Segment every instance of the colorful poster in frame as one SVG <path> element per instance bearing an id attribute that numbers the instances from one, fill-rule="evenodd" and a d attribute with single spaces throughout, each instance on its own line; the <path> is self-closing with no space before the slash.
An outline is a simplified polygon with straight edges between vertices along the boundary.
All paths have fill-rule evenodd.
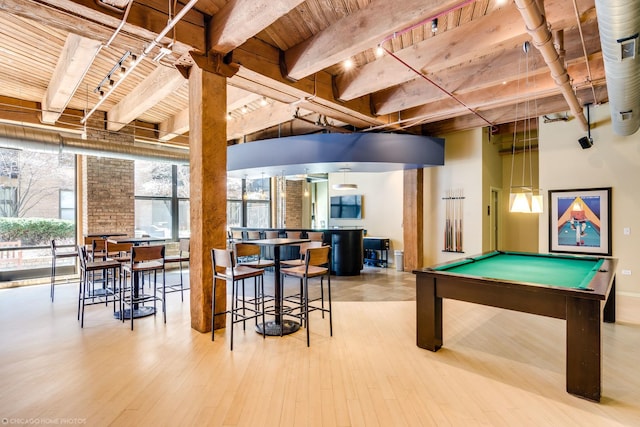
<path id="1" fill-rule="evenodd" d="M 561 190 L 549 190 L 549 251 L 610 256 L 612 252 L 611 235 L 611 188 Z"/>

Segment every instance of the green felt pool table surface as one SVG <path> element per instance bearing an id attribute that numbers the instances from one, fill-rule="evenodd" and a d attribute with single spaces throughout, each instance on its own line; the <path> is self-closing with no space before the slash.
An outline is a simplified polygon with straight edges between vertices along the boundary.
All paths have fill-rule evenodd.
<path id="1" fill-rule="evenodd" d="M 604 262 L 603 258 L 586 256 L 582 257 L 558 255 L 518 253 L 516 252 L 494 252 L 438 266 L 433 268 L 436 271 L 520 282 L 525 282 L 569 288 L 588 289 L 591 280 L 601 267 Z"/>

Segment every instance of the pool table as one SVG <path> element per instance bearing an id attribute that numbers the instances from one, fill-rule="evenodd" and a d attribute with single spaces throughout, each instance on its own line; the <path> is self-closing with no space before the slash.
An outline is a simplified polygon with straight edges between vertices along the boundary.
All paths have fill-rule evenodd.
<path id="1" fill-rule="evenodd" d="M 607 257 L 542 254 L 494 251 L 414 271 L 416 276 L 417 332 L 417 346 L 436 352 L 443 344 L 442 299 L 447 298 L 524 312 L 566 320 L 566 388 L 569 393 L 594 401 L 599 401 L 601 396 L 602 348 L 601 331 L 602 321 L 615 323 L 615 272 L 618 259 Z"/>

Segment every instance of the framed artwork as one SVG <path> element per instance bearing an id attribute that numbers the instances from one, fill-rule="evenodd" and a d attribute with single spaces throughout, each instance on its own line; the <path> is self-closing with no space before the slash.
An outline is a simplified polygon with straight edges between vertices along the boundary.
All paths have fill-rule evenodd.
<path id="1" fill-rule="evenodd" d="M 549 252 L 562 252 L 604 255 L 610 256 L 612 251 L 611 230 L 611 188 L 561 190 L 549 190 Z"/>

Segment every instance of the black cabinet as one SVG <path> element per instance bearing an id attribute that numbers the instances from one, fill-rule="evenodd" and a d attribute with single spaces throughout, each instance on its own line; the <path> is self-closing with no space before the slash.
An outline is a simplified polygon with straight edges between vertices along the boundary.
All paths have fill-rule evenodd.
<path id="1" fill-rule="evenodd" d="M 363 241 L 362 239 L 363 235 L 362 230 L 330 230 L 332 253 L 332 273 L 339 276 L 359 275 L 363 267 Z"/>
<path id="2" fill-rule="evenodd" d="M 390 243 L 388 238 L 374 237 L 364 237 L 364 263 L 373 266 L 388 267 L 388 255 Z"/>

